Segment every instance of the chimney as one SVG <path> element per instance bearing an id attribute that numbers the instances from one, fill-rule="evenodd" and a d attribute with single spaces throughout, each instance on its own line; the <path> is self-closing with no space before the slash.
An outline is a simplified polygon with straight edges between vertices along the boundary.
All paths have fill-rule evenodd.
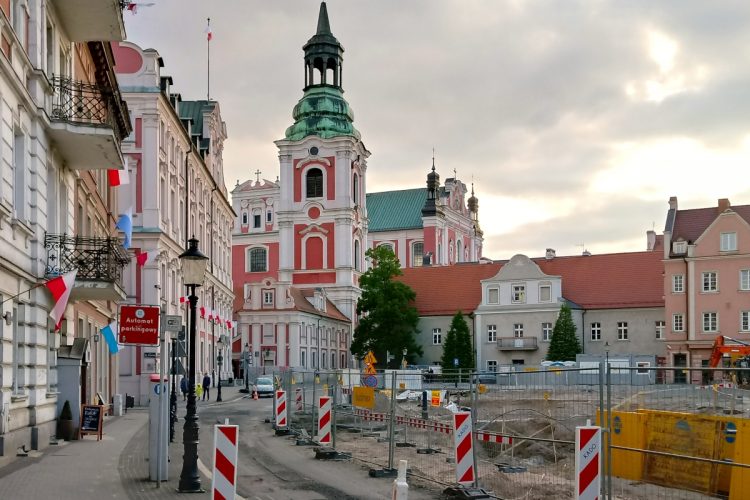
<path id="1" fill-rule="evenodd" d="M 647 250 L 652 252 L 655 248 L 656 240 L 656 232 L 653 230 L 648 230 L 647 233 Z"/>
<path id="2" fill-rule="evenodd" d="M 677 210 L 678 208 L 678 204 L 676 195 L 669 198 L 669 206 L 670 210 Z"/>
<path id="3" fill-rule="evenodd" d="M 555 258 L 556 257 L 556 253 L 555 249 L 549 248 L 546 249 L 545 258 L 547 260 L 551 260 Z"/>
<path id="4" fill-rule="evenodd" d="M 718 213 L 722 213 L 727 210 L 731 207 L 729 199 L 725 198 L 722 198 L 718 200 Z"/>

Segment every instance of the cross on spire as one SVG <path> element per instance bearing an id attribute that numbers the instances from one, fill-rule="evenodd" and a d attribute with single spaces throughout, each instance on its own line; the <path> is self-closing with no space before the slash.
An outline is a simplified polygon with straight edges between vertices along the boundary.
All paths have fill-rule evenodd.
<path id="1" fill-rule="evenodd" d="M 253 172 L 256 174 L 256 180 L 259 184 L 260 180 L 260 176 L 262 172 L 259 169 L 255 171 L 257 172 Z"/>
<path id="2" fill-rule="evenodd" d="M 456 168 L 453 169 L 454 175 L 454 179 L 457 179 L 457 172 Z"/>

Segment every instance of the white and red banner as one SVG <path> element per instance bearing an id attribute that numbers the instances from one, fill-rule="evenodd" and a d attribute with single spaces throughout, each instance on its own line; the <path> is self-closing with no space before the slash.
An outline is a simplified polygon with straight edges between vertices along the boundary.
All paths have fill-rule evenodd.
<path id="1" fill-rule="evenodd" d="M 212 490 L 211 498 L 215 500 L 234 500 L 236 493 L 236 486 L 238 458 L 238 425 L 214 425 L 214 454 L 213 467 Z"/>
<path id="2" fill-rule="evenodd" d="M 455 451 L 456 474 L 456 479 L 459 484 L 466 485 L 472 485 L 475 480 L 475 473 L 473 455 L 472 424 L 470 412 L 459 412 L 453 414 Z"/>
<path id="3" fill-rule="evenodd" d="M 318 442 L 322 445 L 331 446 L 331 397 L 327 396 L 319 396 L 318 427 Z"/>
<path id="4" fill-rule="evenodd" d="M 50 290 L 53 299 L 55 303 L 49 315 L 55 322 L 55 331 L 59 330 L 60 324 L 65 312 L 66 307 L 68 303 L 71 292 L 74 286 L 75 280 L 77 273 L 77 269 L 50 280 L 44 285 Z"/>
<path id="5" fill-rule="evenodd" d="M 275 422 L 277 428 L 284 428 L 288 426 L 287 417 L 287 412 L 286 391 L 282 390 L 276 390 L 275 395 Z"/>
<path id="6" fill-rule="evenodd" d="M 602 446 L 601 427 L 595 426 L 581 426 L 576 428 L 575 437 L 576 454 L 575 459 L 576 480 L 575 489 L 575 499 L 580 500 L 597 500 L 600 494 L 601 480 L 601 450 Z"/>
<path id="7" fill-rule="evenodd" d="M 113 187 L 129 184 L 130 182 L 129 177 L 129 173 L 127 169 L 109 169 L 108 172 L 108 177 L 110 186 Z"/>

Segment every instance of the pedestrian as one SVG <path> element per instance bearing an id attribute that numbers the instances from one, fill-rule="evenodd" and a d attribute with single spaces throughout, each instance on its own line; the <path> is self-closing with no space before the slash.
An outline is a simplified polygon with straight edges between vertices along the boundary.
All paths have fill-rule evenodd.
<path id="1" fill-rule="evenodd" d="M 211 379 L 208 373 L 209 372 L 206 372 L 203 378 L 202 384 L 203 386 L 203 400 L 204 400 L 208 399 L 210 402 L 209 388 L 210 390 Z"/>
<path id="2" fill-rule="evenodd" d="M 200 384 L 199 384 L 195 387 L 196 399 L 200 401 L 203 390 L 203 386 Z"/>
<path id="3" fill-rule="evenodd" d="M 181 380 L 180 385 L 180 389 L 182 393 L 183 397 L 183 400 L 186 400 L 188 389 L 188 384 L 187 377 L 183 377 Z"/>

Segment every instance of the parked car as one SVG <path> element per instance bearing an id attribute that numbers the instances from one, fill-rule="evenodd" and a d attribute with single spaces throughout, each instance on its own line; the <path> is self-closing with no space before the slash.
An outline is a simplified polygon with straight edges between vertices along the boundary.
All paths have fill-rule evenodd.
<path id="1" fill-rule="evenodd" d="M 261 377 L 255 380 L 254 387 L 258 394 L 258 397 L 268 396 L 269 397 L 273 397 L 274 393 L 274 388 L 273 379 L 265 377 Z"/>
<path id="2" fill-rule="evenodd" d="M 497 372 L 480 372 L 477 376 L 477 382 L 481 384 L 497 384 Z"/>

